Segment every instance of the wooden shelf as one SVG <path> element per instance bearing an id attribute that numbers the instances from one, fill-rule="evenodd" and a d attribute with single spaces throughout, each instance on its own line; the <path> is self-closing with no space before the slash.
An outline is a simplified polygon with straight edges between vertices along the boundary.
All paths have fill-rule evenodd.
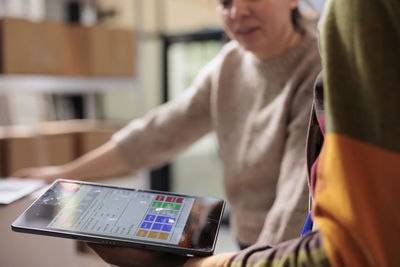
<path id="1" fill-rule="evenodd" d="M 61 94 L 92 93 L 109 91 L 110 89 L 114 90 L 132 90 L 139 87 L 139 83 L 137 79 L 129 77 L 112 77 L 114 76 L 106 77 L 74 77 L 50 75 L 26 75 L 20 74 L 10 75 L 0 75 L 0 93 L 26 92 L 27 93 L 59 93 Z"/>

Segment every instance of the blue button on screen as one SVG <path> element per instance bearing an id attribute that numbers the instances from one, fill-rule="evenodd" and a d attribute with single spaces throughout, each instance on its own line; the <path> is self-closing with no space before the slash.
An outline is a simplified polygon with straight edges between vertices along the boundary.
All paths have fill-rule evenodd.
<path id="1" fill-rule="evenodd" d="M 166 222 L 167 217 L 162 216 L 158 216 L 156 219 L 156 223 L 157 222 L 163 223 Z"/>
<path id="2" fill-rule="evenodd" d="M 159 216 L 156 218 L 156 222 L 164 223 L 168 223 L 173 224 L 175 222 L 175 218 L 162 216 Z"/>
<path id="3" fill-rule="evenodd" d="M 172 227 L 172 225 L 163 225 L 162 227 L 162 231 L 169 232 L 171 231 Z"/>
<path id="4" fill-rule="evenodd" d="M 156 223 L 154 224 L 153 225 L 152 230 L 161 230 L 162 226 L 162 224 Z"/>
<path id="5" fill-rule="evenodd" d="M 145 221 L 154 221 L 154 220 L 156 216 L 154 215 L 152 215 L 148 214 L 147 216 L 146 214 Z"/>
<path id="6" fill-rule="evenodd" d="M 167 223 L 173 224 L 175 222 L 175 218 L 167 217 Z"/>
<path id="7" fill-rule="evenodd" d="M 148 222 L 143 222 L 141 226 L 142 229 L 149 229 L 151 227 L 152 223 Z"/>

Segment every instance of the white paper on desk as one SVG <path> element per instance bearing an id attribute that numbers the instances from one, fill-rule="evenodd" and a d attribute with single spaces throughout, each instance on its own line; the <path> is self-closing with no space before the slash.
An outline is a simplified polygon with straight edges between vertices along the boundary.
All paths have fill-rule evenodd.
<path id="1" fill-rule="evenodd" d="M 35 191 L 41 187 L 45 185 L 45 182 L 40 180 L 27 179 L 9 178 L 4 179 L 0 179 L 0 204 L 9 204 L 16 200 L 21 198 Z"/>

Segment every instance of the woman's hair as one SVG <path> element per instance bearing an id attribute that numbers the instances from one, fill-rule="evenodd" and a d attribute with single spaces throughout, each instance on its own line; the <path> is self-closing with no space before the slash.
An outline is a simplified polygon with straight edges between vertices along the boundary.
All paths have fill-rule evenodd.
<path id="1" fill-rule="evenodd" d="M 299 7 L 294 8 L 291 13 L 291 18 L 292 24 L 296 32 L 302 34 L 307 31 L 314 32 L 316 31 L 318 21 L 319 21 L 320 14 L 320 10 L 318 10 L 312 2 L 311 0 L 299 0 L 304 4 L 302 10 L 302 12 L 301 13 Z"/>
<path id="2" fill-rule="evenodd" d="M 294 9 L 293 9 L 291 13 L 291 19 L 293 26 L 295 30 L 296 31 L 300 33 L 304 33 L 305 29 L 306 31 L 305 24 L 305 20 L 301 13 L 300 12 L 298 7 Z"/>

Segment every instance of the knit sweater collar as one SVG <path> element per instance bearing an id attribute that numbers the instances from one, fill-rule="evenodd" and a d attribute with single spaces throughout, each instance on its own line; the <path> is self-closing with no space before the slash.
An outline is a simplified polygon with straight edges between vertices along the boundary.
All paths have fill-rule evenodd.
<path id="1" fill-rule="evenodd" d="M 282 55 L 265 60 L 261 60 L 253 54 L 249 52 L 245 52 L 250 58 L 258 68 L 267 74 L 273 76 L 282 74 L 287 73 L 296 66 L 295 62 L 299 60 L 300 56 L 304 53 L 304 51 L 313 46 L 312 44 L 315 40 L 312 34 L 306 31 L 306 33 L 302 36 L 301 40 L 297 44 Z"/>

